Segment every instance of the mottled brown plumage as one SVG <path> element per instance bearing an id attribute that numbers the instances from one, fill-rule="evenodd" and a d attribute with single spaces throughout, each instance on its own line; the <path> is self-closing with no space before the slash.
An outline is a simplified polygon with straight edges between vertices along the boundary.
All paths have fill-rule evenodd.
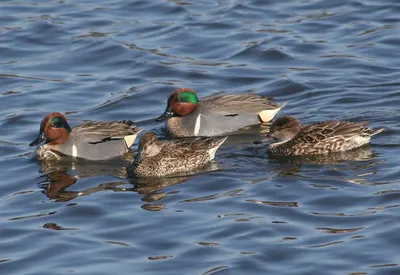
<path id="1" fill-rule="evenodd" d="M 134 172 L 137 176 L 150 177 L 163 177 L 169 175 L 193 170 L 205 165 L 214 158 L 216 151 L 219 147 L 227 138 L 190 138 L 162 141 L 158 141 L 156 135 L 150 132 L 145 134 L 140 138 L 139 147 L 139 153 Z"/>
<path id="2" fill-rule="evenodd" d="M 364 127 L 368 122 L 354 123 L 347 121 L 326 121 L 304 126 L 293 116 L 285 116 L 277 119 L 271 126 L 269 137 L 279 141 L 268 146 L 270 152 L 277 155 L 308 155 L 327 154 L 333 152 L 340 152 L 350 150 L 366 144 L 370 141 L 370 137 L 383 131 L 383 128 L 375 130 Z"/>

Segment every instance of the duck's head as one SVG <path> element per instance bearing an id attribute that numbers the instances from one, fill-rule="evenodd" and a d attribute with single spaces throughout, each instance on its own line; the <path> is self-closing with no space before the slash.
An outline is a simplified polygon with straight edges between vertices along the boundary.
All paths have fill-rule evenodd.
<path id="1" fill-rule="evenodd" d="M 161 121 L 167 118 L 174 116 L 178 116 L 182 117 L 188 115 L 193 112 L 196 108 L 198 104 L 198 98 L 196 94 L 193 89 L 187 88 L 181 88 L 172 93 L 168 99 L 167 106 L 165 112 L 161 116 L 156 119 L 156 121 Z"/>
<path id="2" fill-rule="evenodd" d="M 281 142 L 287 141 L 293 139 L 300 131 L 302 127 L 299 121 L 293 116 L 282 116 L 284 117 L 280 117 L 273 122 L 270 128 L 270 131 L 268 135 L 268 138 L 277 140 Z"/>
<path id="3" fill-rule="evenodd" d="M 139 144 L 139 151 L 138 158 L 136 162 L 136 163 L 140 163 L 143 159 L 147 157 L 151 157 L 156 155 L 160 152 L 161 148 L 158 144 L 157 142 L 158 140 L 155 133 L 151 132 L 147 132 L 140 137 Z"/>
<path id="4" fill-rule="evenodd" d="M 38 137 L 34 141 L 30 143 L 30 146 L 35 146 L 45 141 L 46 144 L 55 145 L 61 144 L 68 140 L 69 134 L 71 131 L 70 127 L 65 116 L 57 112 L 53 112 L 45 117 L 41 122 L 40 131 Z"/>

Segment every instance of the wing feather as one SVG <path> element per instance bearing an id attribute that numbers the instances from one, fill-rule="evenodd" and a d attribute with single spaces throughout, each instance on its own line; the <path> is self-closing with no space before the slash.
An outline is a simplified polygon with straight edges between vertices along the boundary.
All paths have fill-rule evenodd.
<path id="1" fill-rule="evenodd" d="M 304 127 L 302 131 L 292 139 L 293 144 L 303 143 L 310 143 L 327 142 L 331 139 L 337 141 L 341 139 L 345 140 L 353 137 L 359 135 L 367 134 L 373 130 L 364 127 L 365 122 L 359 123 L 354 123 L 346 121 L 326 121 L 322 122 L 309 125 Z"/>
<path id="2" fill-rule="evenodd" d="M 72 130 L 74 137 L 79 139 L 84 140 L 89 143 L 97 143 L 104 142 L 108 140 L 117 139 L 121 139 L 127 136 L 137 134 L 141 131 L 142 128 L 136 126 L 132 121 L 128 120 L 123 120 L 119 121 L 110 121 L 106 122 L 100 121 L 92 121 L 86 122 L 75 127 Z"/>
<path id="3" fill-rule="evenodd" d="M 230 95 L 222 95 L 205 97 L 202 101 L 202 108 L 208 112 L 212 112 L 227 116 L 232 116 L 236 115 L 236 112 L 258 114 L 260 111 L 265 110 L 277 109 L 283 107 L 284 104 L 279 104 L 271 101 L 271 98 L 252 94 L 232 94 Z"/>

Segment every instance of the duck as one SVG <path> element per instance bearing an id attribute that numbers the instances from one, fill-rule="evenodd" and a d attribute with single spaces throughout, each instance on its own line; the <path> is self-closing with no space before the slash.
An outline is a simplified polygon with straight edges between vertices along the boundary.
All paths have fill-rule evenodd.
<path id="1" fill-rule="evenodd" d="M 312 155 L 322 155 L 334 152 L 342 152 L 354 149 L 362 146 L 370 142 L 371 137 L 382 132 L 384 128 L 374 130 L 365 126 L 368 122 L 355 123 L 348 121 L 343 121 L 333 120 L 325 121 L 303 126 L 294 116 L 282 116 L 275 120 L 272 124 L 267 138 L 278 141 L 270 144 L 268 150 L 271 154 L 287 156 Z"/>
<path id="2" fill-rule="evenodd" d="M 29 145 L 37 147 L 35 151 L 36 159 L 43 160 L 59 160 L 69 158 L 80 158 L 92 160 L 104 160 L 116 157 L 127 153 L 129 149 L 132 145 L 137 135 L 142 129 L 129 120 L 113 121 L 88 121 L 71 128 L 63 114 L 56 112 L 52 112 L 43 118 L 40 125 L 40 129 L 38 137 Z M 36 145 L 46 142 L 42 146 L 37 146 Z"/>
<path id="3" fill-rule="evenodd" d="M 137 176 L 142 177 L 154 177 L 158 178 L 192 171 L 204 166 L 214 159 L 217 150 L 225 141 L 228 137 L 192 137 L 158 141 L 156 134 L 152 132 L 147 132 L 140 137 L 139 144 L 139 151 L 138 156 L 134 163 L 133 173 Z"/>
<path id="4" fill-rule="evenodd" d="M 238 130 L 244 127 L 270 121 L 276 114 L 287 103 L 281 104 L 272 102 L 269 97 L 264 97 L 252 94 L 243 94 L 215 95 L 206 97 L 199 100 L 194 90 L 189 88 L 180 88 L 172 93 L 169 97 L 167 102 L 167 106 L 163 114 L 154 121 L 161 121 L 166 120 L 166 128 L 171 135 L 177 137 L 204 136 L 221 136 Z"/>

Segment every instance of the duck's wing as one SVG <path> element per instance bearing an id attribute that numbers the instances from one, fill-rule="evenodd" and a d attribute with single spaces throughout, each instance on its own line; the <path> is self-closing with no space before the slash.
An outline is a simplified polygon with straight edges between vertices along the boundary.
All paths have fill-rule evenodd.
<path id="1" fill-rule="evenodd" d="M 136 126 L 133 121 L 127 120 L 122 120 L 120 121 L 110 121 L 106 122 L 100 121 L 92 121 L 86 122 L 77 126 L 72 129 L 72 135 L 77 139 L 92 144 L 106 142 L 110 140 L 121 139 L 126 139 L 130 136 L 135 136 L 143 129 Z M 127 139 L 126 141 L 129 148 L 130 147 L 129 143 Z"/>
<path id="2" fill-rule="evenodd" d="M 200 103 L 203 110 L 210 112 L 214 112 L 220 115 L 229 116 L 233 116 L 237 115 L 241 113 L 256 114 L 264 110 L 273 110 L 280 109 L 286 104 L 281 104 L 273 102 L 270 97 L 265 97 L 257 95 L 251 94 L 233 94 L 229 95 L 223 95 L 211 96 L 203 98 Z"/>
<path id="3" fill-rule="evenodd" d="M 195 113 L 191 114 L 191 119 L 199 123 L 199 130 L 195 135 L 204 136 L 214 136 L 223 135 L 224 133 L 233 132 L 247 126 L 270 121 L 284 105 L 272 102 L 270 98 L 262 97 L 258 95 L 248 94 L 239 94 L 237 95 L 224 95 L 207 97 L 200 101 Z"/>
<path id="4" fill-rule="evenodd" d="M 165 141 L 163 147 L 171 151 L 205 151 L 210 149 L 221 145 L 227 138 L 228 137 L 199 137 L 195 138 L 184 138 L 166 141 Z"/>
<path id="5" fill-rule="evenodd" d="M 368 122 L 353 123 L 348 121 L 325 121 L 323 122 L 317 123 L 303 127 L 299 134 L 294 137 L 292 141 L 295 144 L 301 143 L 302 144 L 324 142 L 328 140 L 335 139 L 341 139 L 346 140 L 352 138 L 356 136 L 370 136 L 374 132 L 372 129 L 364 127 Z"/>

